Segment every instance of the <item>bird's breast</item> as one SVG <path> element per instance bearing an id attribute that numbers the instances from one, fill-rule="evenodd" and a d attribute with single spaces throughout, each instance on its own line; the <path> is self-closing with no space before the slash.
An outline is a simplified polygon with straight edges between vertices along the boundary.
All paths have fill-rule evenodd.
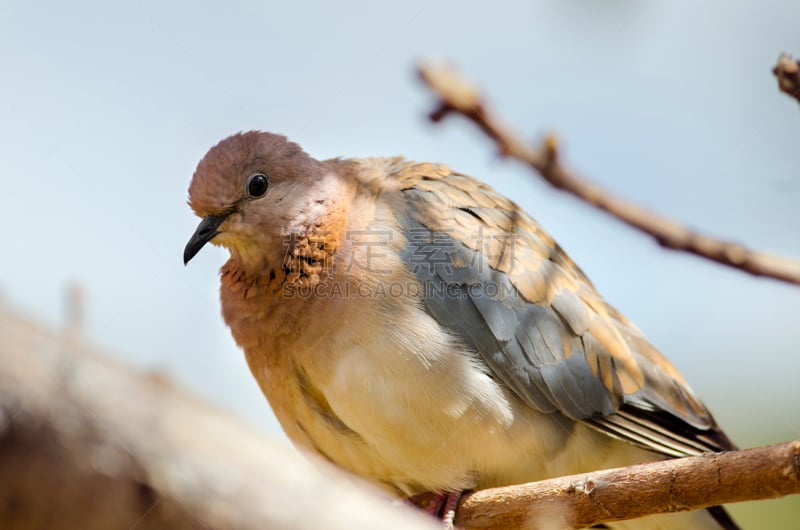
<path id="1" fill-rule="evenodd" d="M 299 290 L 279 303 L 258 302 L 245 319 L 240 306 L 233 310 L 238 319 L 229 321 L 253 373 L 288 436 L 296 444 L 317 453 L 344 468 L 404 494 L 422 491 L 467 488 L 483 483 L 508 483 L 511 475 L 542 475 L 549 456 L 559 451 L 571 429 L 571 423 L 540 414 L 521 403 L 513 393 L 490 376 L 478 357 L 422 309 L 418 300 L 400 289 L 361 281 L 333 294 L 318 288 L 311 296 Z"/>

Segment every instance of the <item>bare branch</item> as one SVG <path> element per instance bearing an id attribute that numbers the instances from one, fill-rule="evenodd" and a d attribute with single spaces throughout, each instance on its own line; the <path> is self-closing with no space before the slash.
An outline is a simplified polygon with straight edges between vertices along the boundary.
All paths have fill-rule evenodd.
<path id="1" fill-rule="evenodd" d="M 535 170 L 549 183 L 556 188 L 570 193 L 601 210 L 611 214 L 631 226 L 651 236 L 664 247 L 691 253 L 730 267 L 736 268 L 754 275 L 768 277 L 800 286 L 800 260 L 768 254 L 749 249 L 736 243 L 720 240 L 691 230 L 676 221 L 653 213 L 640 206 L 609 194 L 598 186 L 584 180 L 561 163 L 558 154 L 558 144 L 554 136 L 547 136 L 541 146 L 533 147 L 522 142 L 488 110 L 478 90 L 452 69 L 441 66 L 424 66 L 419 69 L 420 77 L 439 99 L 438 107 L 429 115 L 433 121 L 438 121 L 450 113 L 462 114 L 482 129 L 487 136 L 493 140 L 503 155 L 515 158 L 525 163 Z"/>
<path id="2" fill-rule="evenodd" d="M 526 484 L 477 491 L 464 496 L 456 513 L 456 524 L 465 530 L 476 529 L 531 529 L 545 521 L 554 527 L 582 528 L 604 523 L 670 512 L 694 510 L 722 504 L 774 498 L 800 493 L 800 440 L 772 446 L 669 460 L 558 478 Z M 414 499 L 415 504 L 425 505 L 429 497 L 421 496 Z"/>
<path id="3" fill-rule="evenodd" d="M 779 89 L 800 103 L 800 61 L 795 60 L 789 54 L 781 54 L 778 59 L 777 65 L 772 70 L 778 81 Z"/>

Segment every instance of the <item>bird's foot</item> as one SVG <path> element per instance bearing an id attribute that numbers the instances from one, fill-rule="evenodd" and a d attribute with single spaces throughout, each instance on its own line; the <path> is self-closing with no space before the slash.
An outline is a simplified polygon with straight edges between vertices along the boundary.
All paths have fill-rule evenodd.
<path id="1" fill-rule="evenodd" d="M 427 513 L 441 520 L 446 530 L 455 530 L 454 520 L 457 507 L 463 492 L 449 492 L 444 494 L 434 493 L 426 509 Z"/>

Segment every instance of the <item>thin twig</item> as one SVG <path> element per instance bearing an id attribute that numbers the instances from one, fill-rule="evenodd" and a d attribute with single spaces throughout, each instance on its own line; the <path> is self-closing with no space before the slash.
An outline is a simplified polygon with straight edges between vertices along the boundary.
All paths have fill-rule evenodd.
<path id="1" fill-rule="evenodd" d="M 465 530 L 526 529 L 543 527 L 552 528 L 583 528 L 599 524 L 663 513 L 694 510 L 722 504 L 774 498 L 800 493 L 800 440 L 771 446 L 669 460 L 558 478 L 525 484 L 477 491 L 464 495 L 456 513 L 455 525 Z M 429 498 L 418 495 L 411 502 L 423 506 Z"/>
<path id="2" fill-rule="evenodd" d="M 778 81 L 779 89 L 800 103 L 800 61 L 796 60 L 788 54 L 781 54 L 778 59 L 777 65 L 772 70 Z"/>
<path id="3" fill-rule="evenodd" d="M 730 267 L 736 268 L 754 275 L 768 277 L 800 286 L 800 260 L 773 255 L 749 249 L 737 243 L 720 240 L 692 230 L 669 218 L 655 214 L 640 206 L 609 194 L 598 186 L 586 181 L 563 165 L 558 157 L 558 144 L 554 136 L 547 136 L 540 147 L 529 146 L 519 139 L 490 112 L 478 90 L 450 67 L 428 65 L 419 68 L 420 77 L 439 99 L 438 107 L 429 115 L 433 121 L 438 121 L 452 113 L 462 114 L 483 130 L 485 134 L 495 142 L 502 155 L 513 157 L 529 165 L 554 187 L 572 194 L 601 210 L 607 212 L 633 227 L 651 236 L 664 247 L 691 253 Z"/>

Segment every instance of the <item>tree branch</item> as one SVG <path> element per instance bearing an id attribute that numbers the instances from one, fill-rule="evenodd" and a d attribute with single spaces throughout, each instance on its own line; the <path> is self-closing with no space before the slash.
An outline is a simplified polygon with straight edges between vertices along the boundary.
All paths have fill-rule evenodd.
<path id="1" fill-rule="evenodd" d="M 669 460 L 558 478 L 526 484 L 477 491 L 464 496 L 456 513 L 456 524 L 465 530 L 532 529 L 546 521 L 553 527 L 579 528 L 662 513 L 699 509 L 722 504 L 775 498 L 800 492 L 800 440 L 772 446 Z M 424 497 L 418 500 L 424 505 Z"/>
<path id="2" fill-rule="evenodd" d="M 757 276 L 762 276 L 800 285 L 800 260 L 788 258 L 756 251 L 735 243 L 721 240 L 693 231 L 673 220 L 653 213 L 640 206 L 609 194 L 598 186 L 586 181 L 563 165 L 559 159 L 557 140 L 552 136 L 547 136 L 540 147 L 532 147 L 521 141 L 488 110 L 478 90 L 452 69 L 441 66 L 424 66 L 419 69 L 419 76 L 439 99 L 438 107 L 429 115 L 433 121 L 438 121 L 452 113 L 458 113 L 473 121 L 497 146 L 502 155 L 512 157 L 530 166 L 555 188 L 572 194 L 601 210 L 611 214 L 631 226 L 651 236 L 661 245 L 667 248 L 688 252 Z"/>
<path id="3" fill-rule="evenodd" d="M 778 81 L 779 89 L 800 103 L 800 61 L 795 60 L 789 54 L 781 54 L 778 59 L 777 65 L 772 70 Z"/>

